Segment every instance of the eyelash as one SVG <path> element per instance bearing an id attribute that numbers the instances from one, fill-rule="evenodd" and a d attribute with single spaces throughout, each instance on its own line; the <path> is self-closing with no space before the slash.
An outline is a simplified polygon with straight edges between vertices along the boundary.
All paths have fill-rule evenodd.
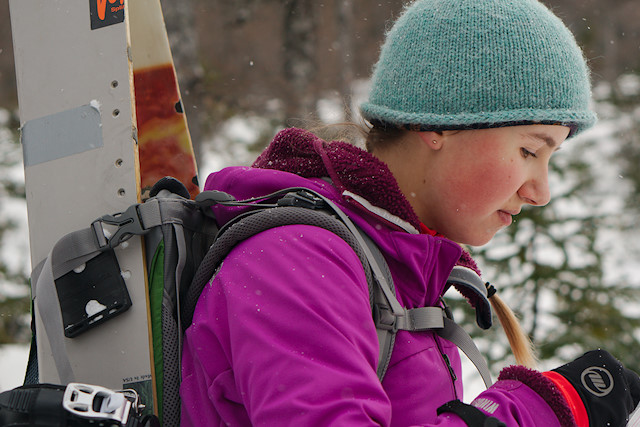
<path id="1" fill-rule="evenodd" d="M 522 154 L 525 159 L 529 157 L 530 156 L 534 157 L 532 158 L 537 158 L 536 154 L 530 151 L 525 148 L 521 148 L 521 152 Z"/>

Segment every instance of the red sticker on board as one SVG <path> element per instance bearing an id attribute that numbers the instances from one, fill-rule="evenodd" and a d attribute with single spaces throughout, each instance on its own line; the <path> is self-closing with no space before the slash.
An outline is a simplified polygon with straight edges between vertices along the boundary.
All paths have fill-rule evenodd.
<path id="1" fill-rule="evenodd" d="M 93 30 L 115 24 L 120 23 L 124 21 L 124 0 L 89 0 L 90 6 L 91 29 Z"/>

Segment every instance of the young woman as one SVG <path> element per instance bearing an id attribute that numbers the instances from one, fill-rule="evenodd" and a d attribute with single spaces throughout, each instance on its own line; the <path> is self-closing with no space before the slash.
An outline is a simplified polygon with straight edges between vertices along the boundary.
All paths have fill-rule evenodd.
<path id="1" fill-rule="evenodd" d="M 307 187 L 329 197 L 379 246 L 392 273 L 398 299 L 407 308 L 439 306 L 449 275 L 456 263 L 479 270 L 460 244 L 479 245 L 486 243 L 526 205 L 542 206 L 549 202 L 547 171 L 551 156 L 567 139 L 594 124 L 588 73 L 582 53 L 563 23 L 536 0 L 418 0 L 406 9 L 389 33 L 374 71 L 369 100 L 362 105 L 363 116 L 372 124 L 365 151 L 343 142 L 326 142 L 305 130 L 289 129 L 280 132 L 251 168 L 229 168 L 210 175 L 204 188 L 226 191 L 241 200 L 290 187 Z M 433 332 L 398 331 L 388 370 L 382 382 L 377 379 L 378 344 L 363 266 L 348 244 L 324 228 L 292 224 L 265 231 L 236 245 L 202 293 L 183 346 L 182 425 L 332 425 L 457 426 L 506 425 L 511 426 L 622 425 L 640 399 L 640 379 L 604 351 L 593 352 L 545 374 L 519 365 L 504 369 L 497 382 L 468 405 L 462 404 L 461 361 L 456 346 Z M 221 226 L 238 213 L 235 209 L 214 207 Z M 518 360 L 527 359 L 527 348 L 515 335 Z"/>

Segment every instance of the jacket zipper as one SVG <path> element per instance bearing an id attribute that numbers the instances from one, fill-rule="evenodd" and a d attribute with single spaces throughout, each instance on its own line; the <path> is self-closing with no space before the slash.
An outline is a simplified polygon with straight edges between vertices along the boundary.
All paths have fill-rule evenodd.
<path id="1" fill-rule="evenodd" d="M 452 366 L 449 358 L 447 354 L 443 350 L 441 346 L 439 341 L 439 337 L 434 333 L 434 339 L 439 352 L 445 365 L 449 372 L 452 388 L 453 389 L 454 399 L 458 399 L 457 390 L 456 391 L 455 381 L 457 380 L 457 376 Z"/>

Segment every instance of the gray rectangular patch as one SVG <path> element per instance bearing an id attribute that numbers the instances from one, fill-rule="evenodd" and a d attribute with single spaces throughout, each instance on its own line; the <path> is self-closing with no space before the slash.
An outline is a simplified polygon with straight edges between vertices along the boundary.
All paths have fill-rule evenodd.
<path id="1" fill-rule="evenodd" d="M 29 121 L 23 125 L 21 139 L 23 148 L 24 162 L 25 167 L 31 166 L 102 147 L 103 143 L 100 111 L 92 105 L 85 105 L 80 107 Z"/>

